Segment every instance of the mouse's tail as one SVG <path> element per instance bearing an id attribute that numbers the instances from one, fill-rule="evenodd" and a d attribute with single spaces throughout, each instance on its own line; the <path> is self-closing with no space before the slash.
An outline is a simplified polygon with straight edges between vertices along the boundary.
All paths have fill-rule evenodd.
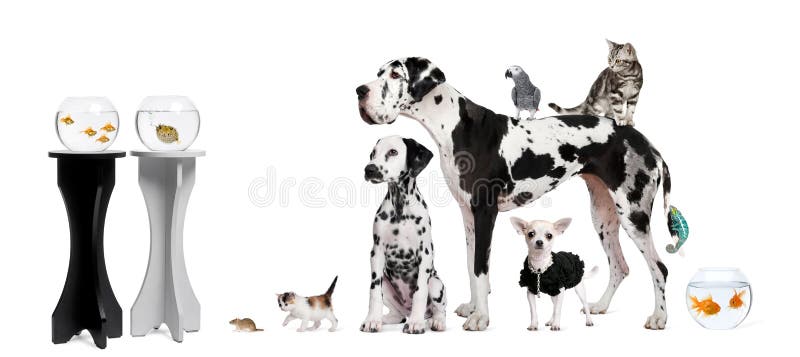
<path id="1" fill-rule="evenodd" d="M 265 331 L 263 329 L 257 328 L 253 331 L 258 332 Z"/>
<path id="2" fill-rule="evenodd" d="M 338 279 L 338 276 L 336 276 L 328 289 L 324 295 L 329 297 L 332 296 L 334 290 Z"/>

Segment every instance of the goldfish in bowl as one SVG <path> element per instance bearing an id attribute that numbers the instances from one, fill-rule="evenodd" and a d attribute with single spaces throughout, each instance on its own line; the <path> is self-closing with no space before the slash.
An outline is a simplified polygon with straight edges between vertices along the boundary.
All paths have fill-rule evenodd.
<path id="1" fill-rule="evenodd" d="M 750 284 L 742 272 L 734 268 L 705 268 L 699 270 L 688 284 L 686 295 L 686 304 L 693 319 L 702 326 L 709 329 L 731 329 L 741 324 L 748 315 L 752 301 L 752 292 Z"/>

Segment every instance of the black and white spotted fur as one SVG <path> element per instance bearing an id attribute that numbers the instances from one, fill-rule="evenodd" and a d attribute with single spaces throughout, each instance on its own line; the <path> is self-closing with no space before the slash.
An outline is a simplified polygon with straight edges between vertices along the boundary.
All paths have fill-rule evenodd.
<path id="1" fill-rule="evenodd" d="M 619 126 L 610 118 L 582 115 L 567 115 L 524 121 L 498 114 L 471 101 L 445 82 L 444 73 L 427 59 L 411 57 L 391 61 L 380 68 L 377 79 L 357 88 L 360 115 L 368 124 L 390 124 L 400 115 L 413 118 L 422 124 L 438 144 L 441 166 L 451 192 L 461 206 L 467 241 L 471 299 L 455 311 L 466 318 L 464 329 L 483 330 L 488 326 L 489 260 L 493 229 L 498 212 L 510 210 L 530 203 L 574 176 L 581 176 L 589 188 L 593 221 L 601 243 L 608 257 L 610 272 L 608 287 L 599 301 L 590 305 L 592 313 L 606 312 L 614 293 L 629 271 L 619 245 L 618 234 L 621 225 L 643 254 L 652 277 L 655 296 L 654 312 L 646 319 L 645 328 L 664 329 L 667 319 L 665 292 L 667 269 L 658 256 L 651 236 L 650 221 L 654 199 L 663 178 L 665 211 L 669 203 L 670 179 L 666 163 L 643 135 L 631 126 Z"/>
<path id="2" fill-rule="evenodd" d="M 426 328 L 426 317 L 430 319 L 432 331 L 441 331 L 445 330 L 445 313 L 446 303 L 445 288 L 433 265 L 434 250 L 431 235 L 431 223 L 426 204 L 416 185 L 416 177 L 426 167 L 433 155 L 428 149 L 411 139 L 392 136 L 379 140 L 371 153 L 370 162 L 365 169 L 365 179 L 373 183 L 388 182 L 388 192 L 375 217 L 373 228 L 373 246 L 370 259 L 372 271 L 371 276 L 369 313 L 360 329 L 365 332 L 379 332 L 384 324 L 397 324 L 406 321 L 403 332 L 414 334 L 424 333 Z M 383 305 L 389 308 L 389 314 L 383 315 Z"/>

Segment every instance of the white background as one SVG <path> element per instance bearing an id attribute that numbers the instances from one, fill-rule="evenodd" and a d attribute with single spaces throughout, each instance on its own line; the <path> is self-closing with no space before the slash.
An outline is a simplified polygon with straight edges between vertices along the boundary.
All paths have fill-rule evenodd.
<path id="1" fill-rule="evenodd" d="M 64 96 L 107 95 L 121 114 L 120 132 L 112 150 L 144 149 L 134 130 L 134 113 L 146 95 L 179 94 L 191 97 L 201 113 L 201 130 L 193 148 L 208 150 L 208 156 L 198 160 L 196 184 L 185 221 L 185 254 L 192 285 L 202 305 L 202 329 L 178 345 L 162 330 L 141 338 L 129 337 L 129 310 L 137 294 L 147 266 L 149 239 L 147 212 L 138 186 L 136 158 L 118 159 L 116 183 L 106 222 L 106 260 L 111 283 L 124 312 L 124 336 L 108 342 L 107 355 L 142 355 L 150 353 L 298 354 L 347 353 L 382 355 L 575 353 L 638 355 L 743 355 L 788 346 L 798 320 L 796 203 L 798 59 L 796 10 L 764 0 L 747 4 L 599 2 L 561 4 L 486 2 L 481 6 L 410 1 L 383 3 L 225 1 L 213 6 L 194 2 L 26 1 L 0 6 L 0 211 L 0 318 L 0 352 L 5 353 L 79 355 L 96 352 L 86 332 L 66 345 L 50 344 L 50 317 L 63 287 L 69 256 L 68 222 L 56 183 L 56 163 L 46 151 L 62 148 L 53 128 L 56 109 Z M 647 331 L 642 326 L 652 310 L 652 285 L 644 261 L 624 233 L 620 240 L 631 270 L 606 315 L 596 316 L 594 328 L 584 328 L 576 298 L 570 294 L 565 303 L 562 332 L 527 332 L 528 309 L 524 291 L 516 283 L 526 247 L 508 223 L 509 213 L 500 214 L 494 236 L 490 329 L 481 333 L 465 333 L 452 309 L 469 298 L 463 230 L 459 210 L 443 187 L 437 158 L 422 175 L 421 188 L 431 204 L 437 267 L 449 292 L 448 331 L 408 337 L 392 326 L 376 336 L 357 331 L 367 309 L 372 216 L 386 187 L 363 184 L 363 167 L 377 138 L 395 134 L 414 138 L 435 151 L 434 143 L 419 123 L 402 117 L 392 126 L 366 126 L 358 116 L 354 87 L 373 79 L 380 65 L 398 56 L 426 56 L 443 69 L 449 83 L 476 102 L 503 113 L 513 113 L 509 97 L 511 82 L 503 77 L 507 65 L 523 65 L 543 92 L 543 102 L 578 105 L 605 64 L 607 39 L 634 43 L 644 68 L 645 81 L 635 119 L 638 127 L 662 153 L 673 172 L 673 202 L 688 218 L 692 231 L 685 258 L 659 251 L 670 271 L 667 290 L 669 319 L 666 331 Z M 705 331 L 690 318 L 684 302 L 685 285 L 697 268 L 706 266 L 738 266 L 750 277 L 755 295 L 752 313 L 739 328 L 729 331 Z M 559 247 L 580 254 L 591 265 L 600 264 L 601 276 L 587 283 L 590 299 L 598 299 L 606 285 L 606 260 L 590 223 L 588 196 L 583 182 L 574 179 L 547 196 L 547 201 L 512 213 L 527 219 L 575 218 Z M 334 299 L 340 330 L 296 334 L 296 323 L 285 329 L 273 293 L 290 290 L 306 295 L 322 293 L 336 274 L 340 276 Z M 272 190 L 281 182 L 295 179 L 285 203 L 255 204 L 248 193 L 252 184 L 266 182 L 270 168 Z M 234 335 L 226 321 L 236 316 L 253 318 L 266 332 Z M 669 243 L 666 226 L 659 210 L 652 224 L 658 247 Z M 355 192 L 343 203 L 330 201 L 331 187 L 352 187 Z M 309 192 L 308 182 L 323 184 L 319 193 Z M 542 299 L 540 309 L 550 311 L 550 302 Z"/>

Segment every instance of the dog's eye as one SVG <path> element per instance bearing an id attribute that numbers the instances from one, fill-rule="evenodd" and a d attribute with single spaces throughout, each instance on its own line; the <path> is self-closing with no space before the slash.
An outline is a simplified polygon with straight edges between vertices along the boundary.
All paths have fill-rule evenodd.
<path id="1" fill-rule="evenodd" d="M 389 149 L 388 156 L 395 156 L 399 153 L 394 149 L 390 149 L 392 150 L 390 150 Z"/>
<path id="2" fill-rule="evenodd" d="M 392 79 L 396 79 L 400 78 L 400 74 L 394 71 L 393 70 L 390 74 L 390 76 Z"/>
<path id="3" fill-rule="evenodd" d="M 533 231 L 530 232 L 526 235 L 530 238 L 536 237 L 535 236 L 535 232 Z"/>
<path id="4" fill-rule="evenodd" d="M 553 238 L 551 237 L 553 237 L 551 233 L 548 233 L 544 236 L 549 240 Z"/>

